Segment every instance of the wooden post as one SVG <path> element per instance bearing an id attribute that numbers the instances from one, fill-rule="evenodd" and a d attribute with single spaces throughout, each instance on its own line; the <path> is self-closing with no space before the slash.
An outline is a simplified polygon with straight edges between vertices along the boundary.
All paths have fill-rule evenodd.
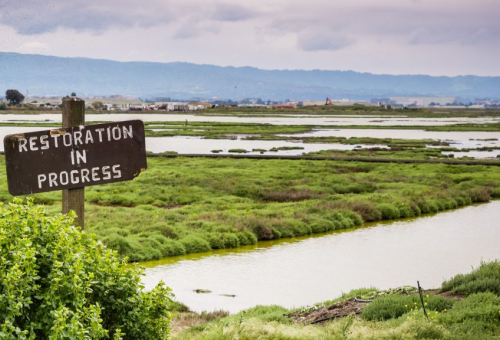
<path id="1" fill-rule="evenodd" d="M 85 124 L 85 101 L 76 97 L 72 97 L 68 98 L 64 98 L 62 107 L 63 111 L 62 127 L 64 128 L 81 126 Z M 67 214 L 70 210 L 74 210 L 77 216 L 74 222 L 84 230 L 84 187 L 80 188 L 63 190 L 62 200 L 62 212 Z"/>

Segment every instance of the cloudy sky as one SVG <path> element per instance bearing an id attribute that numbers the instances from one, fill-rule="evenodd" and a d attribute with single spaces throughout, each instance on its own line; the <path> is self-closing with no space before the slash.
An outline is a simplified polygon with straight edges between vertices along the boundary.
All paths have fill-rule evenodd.
<path id="1" fill-rule="evenodd" d="M 187 62 L 228 66 L 251 66 L 266 69 L 307 69 L 350 70 L 377 73 L 402 74 L 459 75 L 470 74 L 500 77 L 500 0 L 245 0 L 0 0 L 0 52 L 16 52 L 71 57 L 85 57 L 124 61 Z"/>

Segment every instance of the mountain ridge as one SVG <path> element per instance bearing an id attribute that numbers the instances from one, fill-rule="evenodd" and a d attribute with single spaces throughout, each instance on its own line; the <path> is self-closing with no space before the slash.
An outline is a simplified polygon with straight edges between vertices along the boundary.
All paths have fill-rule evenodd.
<path id="1" fill-rule="evenodd" d="M 0 94 L 11 88 L 29 91 L 30 95 L 66 95 L 74 91 L 81 96 L 116 95 L 134 95 L 144 97 L 164 96 L 178 99 L 203 98 L 209 99 L 215 97 L 228 99 L 257 98 L 276 100 L 292 99 L 297 100 L 322 100 L 327 97 L 336 98 L 365 99 L 394 96 L 452 96 L 465 98 L 484 97 L 500 98 L 500 77 L 465 75 L 456 76 L 404 75 L 376 74 L 365 72 L 329 70 L 265 70 L 249 66 L 236 67 L 182 62 L 161 63 L 142 61 L 125 62 L 102 59 L 59 57 L 31 54 L 22 54 L 10 52 L 0 52 Z"/>

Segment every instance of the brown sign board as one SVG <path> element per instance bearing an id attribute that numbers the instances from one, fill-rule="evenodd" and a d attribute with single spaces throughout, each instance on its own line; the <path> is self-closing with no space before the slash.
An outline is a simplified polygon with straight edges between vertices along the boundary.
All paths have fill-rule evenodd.
<path id="1" fill-rule="evenodd" d="M 66 189 L 70 189 L 122 181 L 132 180 L 147 168 L 144 126 L 143 122 L 139 120 L 127 121 L 48 130 L 21 134 L 9 135 L 4 138 L 4 145 L 9 191 L 13 196 Z"/>

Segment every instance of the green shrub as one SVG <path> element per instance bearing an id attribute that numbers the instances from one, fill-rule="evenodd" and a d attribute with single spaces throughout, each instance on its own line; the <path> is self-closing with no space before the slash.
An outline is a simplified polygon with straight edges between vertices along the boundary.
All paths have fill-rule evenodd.
<path id="1" fill-rule="evenodd" d="M 256 244 L 258 240 L 256 235 L 250 231 L 246 230 L 245 231 L 239 232 L 236 234 L 238 238 L 240 245 L 251 245 Z"/>
<path id="2" fill-rule="evenodd" d="M 106 245 L 107 246 L 115 250 L 119 255 L 123 257 L 127 254 L 131 252 L 133 248 L 130 244 L 129 240 L 125 237 L 117 234 L 110 234 L 104 241 Z"/>
<path id="3" fill-rule="evenodd" d="M 416 333 L 414 339 L 417 340 L 444 339 L 444 332 L 440 325 L 434 323 L 426 322 L 419 322 L 412 325 L 411 329 Z"/>
<path id="4" fill-rule="evenodd" d="M 186 251 L 184 247 L 179 241 L 168 239 L 167 238 L 163 244 L 162 244 L 161 248 L 162 258 L 167 257 L 185 255 Z"/>
<path id="5" fill-rule="evenodd" d="M 138 339 L 167 339 L 171 317 L 168 308 L 171 301 L 169 290 L 162 283 L 149 292 L 143 292 L 141 282 L 142 269 L 128 266 L 125 261 L 119 258 L 116 252 L 106 248 L 92 236 L 82 232 L 73 225 L 73 218 L 63 215 L 48 216 L 43 207 L 34 205 L 30 198 L 25 205 L 20 199 L 14 199 L 13 203 L 0 206 L 0 241 L 0 318 L 2 322 L 0 333 L 2 339 L 60 339 L 65 338 L 92 339 L 117 338 Z"/>
<path id="6" fill-rule="evenodd" d="M 289 226 L 293 231 L 293 235 L 296 236 L 302 236 L 311 234 L 312 232 L 311 228 L 305 223 L 301 221 L 295 220 L 288 220 L 287 222 Z"/>
<path id="7" fill-rule="evenodd" d="M 290 324 L 292 321 L 292 319 L 286 316 L 288 310 L 280 306 L 274 305 L 264 306 L 258 305 L 258 306 L 251 308 L 237 314 L 236 317 L 240 316 L 247 319 L 254 317 L 258 318 L 261 320 L 266 322 L 275 321 L 285 324 Z"/>
<path id="8" fill-rule="evenodd" d="M 468 190 L 467 191 L 467 195 L 470 197 L 471 201 L 475 203 L 480 202 L 487 202 L 491 200 L 491 196 L 489 190 L 486 188 L 472 188 Z"/>
<path id="9" fill-rule="evenodd" d="M 168 225 L 164 223 L 156 223 L 144 230 L 149 231 L 157 231 L 164 236 L 171 239 L 179 239 L 179 233 L 176 229 L 175 227 Z"/>
<path id="10" fill-rule="evenodd" d="M 467 274 L 459 274 L 449 280 L 442 283 L 441 291 L 450 291 L 455 294 L 468 295 L 481 292 L 490 292 L 500 296 L 500 263 L 497 259 L 497 261 L 486 263 L 481 263 L 480 267 Z"/>
<path id="11" fill-rule="evenodd" d="M 190 235 L 180 240 L 180 243 L 184 246 L 186 253 L 197 253 L 210 251 L 211 249 L 209 242 L 202 238 L 192 235 Z"/>
<path id="12" fill-rule="evenodd" d="M 379 211 L 380 211 L 382 215 L 382 219 L 387 220 L 396 219 L 400 218 L 400 212 L 398 208 L 392 204 L 388 203 L 384 203 L 376 205 Z"/>
<path id="13" fill-rule="evenodd" d="M 322 218 L 320 218 L 310 224 L 310 226 L 312 233 L 320 233 L 330 231 L 335 229 L 335 226 L 333 222 Z"/>
<path id="14" fill-rule="evenodd" d="M 214 234 L 210 234 L 208 240 L 211 248 L 213 249 L 217 249 L 236 248 L 240 245 L 238 236 L 236 234 L 232 233 L 212 233 Z"/>
<path id="15" fill-rule="evenodd" d="M 500 188 L 495 188 L 491 190 L 491 194 L 490 194 L 492 198 L 500 198 Z"/>
<path id="16" fill-rule="evenodd" d="M 382 219 L 382 214 L 375 204 L 375 203 L 368 201 L 354 201 L 350 203 L 350 207 L 354 212 L 358 213 L 365 222 L 369 222 L 378 221 Z"/>
<path id="17" fill-rule="evenodd" d="M 364 308 L 361 315 L 363 319 L 371 321 L 381 321 L 400 317 L 401 316 L 415 308 L 421 308 L 421 303 L 419 295 L 386 295 L 375 299 L 375 300 Z M 443 297 L 435 295 L 427 295 L 424 299 L 427 311 L 442 311 L 449 308 L 454 302 L 453 300 L 449 300 Z"/>
<path id="18" fill-rule="evenodd" d="M 480 321 L 486 324 L 495 324 L 500 329 L 500 297 L 492 293 L 477 293 L 469 296 L 465 299 L 454 304 L 453 308 L 440 317 L 440 321 L 447 324 L 455 324 L 464 322 L 468 320 Z"/>
<path id="19" fill-rule="evenodd" d="M 396 205 L 399 211 L 400 217 L 401 218 L 405 218 L 414 217 L 414 212 L 411 206 L 408 204 L 404 202 L 398 202 Z"/>

